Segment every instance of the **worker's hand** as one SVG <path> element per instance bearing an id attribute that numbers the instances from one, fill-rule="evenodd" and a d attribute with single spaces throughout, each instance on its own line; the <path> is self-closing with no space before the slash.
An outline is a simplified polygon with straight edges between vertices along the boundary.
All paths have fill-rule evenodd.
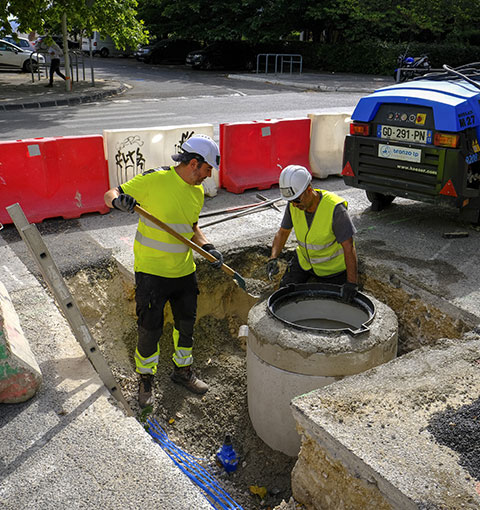
<path id="1" fill-rule="evenodd" d="M 121 194 L 113 200 L 112 205 L 114 208 L 124 212 L 128 212 L 132 213 L 134 212 L 134 208 L 137 204 L 137 201 L 131 196 L 127 194 Z"/>
<path id="2" fill-rule="evenodd" d="M 345 302 L 349 303 L 353 301 L 357 293 L 358 285 L 355 283 L 349 282 L 347 282 L 341 286 L 341 297 Z"/>
<path id="3" fill-rule="evenodd" d="M 275 275 L 279 273 L 278 258 L 273 258 L 275 259 L 271 259 L 267 262 L 266 269 L 267 275 L 270 281 L 272 280 Z"/>
<path id="4" fill-rule="evenodd" d="M 202 250 L 203 249 L 216 258 L 218 260 L 210 262 L 210 264 L 213 268 L 218 269 L 223 265 L 223 257 L 222 253 L 215 248 L 214 245 L 209 243 L 202 246 Z"/>

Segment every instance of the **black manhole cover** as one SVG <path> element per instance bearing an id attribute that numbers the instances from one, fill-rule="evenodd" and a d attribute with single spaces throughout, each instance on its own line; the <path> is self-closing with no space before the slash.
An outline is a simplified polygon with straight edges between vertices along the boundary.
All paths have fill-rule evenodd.
<path id="1" fill-rule="evenodd" d="M 292 327 L 308 331 L 329 331 L 346 332 L 355 335 L 369 330 L 368 325 L 373 319 L 375 314 L 375 307 L 372 301 L 362 293 L 358 293 L 352 303 L 347 303 L 341 300 L 341 286 L 331 284 L 307 283 L 305 284 L 293 284 L 282 288 L 272 294 L 268 300 L 267 309 L 275 318 Z"/>

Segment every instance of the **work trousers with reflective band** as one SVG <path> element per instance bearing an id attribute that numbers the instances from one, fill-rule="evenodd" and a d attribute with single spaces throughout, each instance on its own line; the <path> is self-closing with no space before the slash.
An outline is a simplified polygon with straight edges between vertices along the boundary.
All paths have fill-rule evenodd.
<path id="1" fill-rule="evenodd" d="M 178 367 L 192 365 L 193 330 L 196 317 L 198 286 L 195 272 L 181 278 L 169 278 L 137 272 L 135 276 L 136 284 L 136 307 L 138 331 L 138 342 L 135 354 L 136 372 L 144 374 L 156 374 L 159 355 L 159 339 L 163 332 L 165 303 L 169 300 L 174 320 L 174 329 L 173 334 L 174 348 L 173 361 Z"/>

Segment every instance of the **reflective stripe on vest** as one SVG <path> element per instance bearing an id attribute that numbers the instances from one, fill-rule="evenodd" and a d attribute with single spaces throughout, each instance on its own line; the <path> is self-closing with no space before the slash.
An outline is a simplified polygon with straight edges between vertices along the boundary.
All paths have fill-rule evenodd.
<path id="1" fill-rule="evenodd" d="M 332 222 L 334 210 L 339 203 L 344 203 L 347 207 L 347 202 L 335 194 L 324 190 L 316 189 L 322 196 L 310 226 L 308 227 L 304 212 L 290 205 L 290 210 L 298 244 L 296 251 L 300 266 L 306 271 L 313 269 L 314 273 L 319 276 L 327 276 L 341 272 L 346 269 L 343 247 L 337 242 L 332 227 Z"/>
<path id="2" fill-rule="evenodd" d="M 186 239 L 191 240 L 194 235 L 193 227 L 197 222 L 203 203 L 204 193 L 201 185 L 191 185 L 185 182 L 173 167 L 169 170 L 160 170 L 139 175 L 121 185 L 124 192 L 132 196 L 148 211 Z M 179 240 L 145 218 L 140 217 L 134 244 L 134 252 L 135 256 L 134 271 L 170 278 L 179 278 L 190 274 L 195 271 L 195 265 L 192 250 Z"/>
<path id="3" fill-rule="evenodd" d="M 331 246 L 335 243 L 335 241 L 322 245 L 306 244 L 302 242 L 299 240 L 297 240 L 298 244 L 308 250 L 322 250 L 327 248 Z"/>
<path id="4" fill-rule="evenodd" d="M 147 247 L 161 251 L 171 253 L 183 253 L 188 251 L 189 247 L 184 244 L 175 244 L 158 241 L 147 237 L 141 233 L 137 229 L 135 240 L 140 244 Z"/>
<path id="5" fill-rule="evenodd" d="M 335 258 L 336 257 L 344 254 L 343 248 L 342 247 L 330 256 L 324 257 L 314 258 L 310 258 L 311 263 L 314 264 L 319 264 L 324 263 Z"/>
<path id="6" fill-rule="evenodd" d="M 173 230 L 180 234 L 186 234 L 193 233 L 192 225 L 182 224 L 164 223 Z M 152 228 L 158 229 L 163 231 L 163 229 L 148 219 L 140 216 L 140 222 L 144 223 L 147 227 Z"/>

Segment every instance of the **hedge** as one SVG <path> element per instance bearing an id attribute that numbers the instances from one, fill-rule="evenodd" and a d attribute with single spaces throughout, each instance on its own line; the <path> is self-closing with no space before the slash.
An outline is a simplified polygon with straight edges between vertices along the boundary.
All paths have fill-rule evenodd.
<path id="1" fill-rule="evenodd" d="M 290 51 L 302 54 L 303 58 L 304 68 L 321 71 L 386 75 L 391 76 L 397 66 L 397 56 L 404 54 L 408 44 L 399 44 L 371 41 L 352 44 L 295 43 L 291 43 Z M 480 61 L 480 46 L 467 46 L 459 44 L 430 44 L 413 42 L 408 45 L 408 55 L 415 57 L 427 54 L 433 68 L 440 68 L 444 64 L 455 67 L 472 62 Z"/>

